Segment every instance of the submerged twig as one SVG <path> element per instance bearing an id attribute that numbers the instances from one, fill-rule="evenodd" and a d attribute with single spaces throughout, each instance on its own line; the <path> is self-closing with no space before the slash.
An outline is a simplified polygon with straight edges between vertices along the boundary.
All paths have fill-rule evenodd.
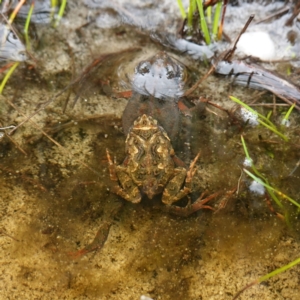
<path id="1" fill-rule="evenodd" d="M 5 130 L 10 129 L 16 127 L 13 125 L 9 126 L 8 126 L 0 128 L 0 130 L 4 130 L 5 134 L 5 136 L 9 139 L 11 143 L 13 143 L 18 150 L 25 155 L 27 155 L 27 152 L 24 150 L 23 150 L 21 146 L 19 146 L 17 142 L 10 136 L 5 132 Z"/>
<path id="2" fill-rule="evenodd" d="M 221 60 L 228 61 L 231 59 L 236 49 L 237 44 L 239 40 L 242 35 L 247 29 L 250 24 L 254 18 L 255 15 L 253 13 L 249 18 L 245 24 L 243 28 L 240 32 L 233 45 L 233 47 L 227 51 L 226 51 Z"/>
<path id="3" fill-rule="evenodd" d="M 221 40 L 222 35 L 223 31 L 223 29 L 225 17 L 227 5 L 228 0 L 224 0 L 223 10 L 222 15 L 221 21 L 218 32 L 217 39 L 220 40 Z"/>

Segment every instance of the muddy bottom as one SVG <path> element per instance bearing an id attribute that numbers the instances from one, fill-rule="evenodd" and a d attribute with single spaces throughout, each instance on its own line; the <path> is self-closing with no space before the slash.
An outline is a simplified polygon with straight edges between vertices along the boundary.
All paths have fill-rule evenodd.
<path id="1" fill-rule="evenodd" d="M 11 136 L 6 135 L 0 141 L 0 299 L 139 299 L 143 294 L 153 299 L 230 300 L 244 286 L 274 270 L 298 258 L 300 252 L 298 211 L 294 205 L 278 196 L 283 204 L 279 207 L 271 197 L 249 190 L 253 180 L 243 172 L 245 155 L 241 140 L 243 136 L 257 170 L 278 190 L 296 200 L 300 200 L 299 185 L 299 112 L 292 111 L 289 128 L 280 126 L 282 115 L 288 110 L 287 106 L 255 107 L 265 116 L 272 110 L 271 119 L 288 138 L 288 142 L 262 126 L 253 127 L 241 119 L 239 109 L 227 96 L 233 95 L 248 103 L 272 105 L 274 98 L 270 93 L 237 87 L 225 78 L 211 75 L 186 102 L 192 108 L 190 116 L 182 115 L 182 132 L 173 142 L 176 155 L 188 165 L 200 151 L 189 197 L 193 203 L 204 192 L 208 195 L 218 192 L 218 196 L 208 203 L 212 209 L 203 209 L 187 217 L 175 216 L 167 212 L 159 194 L 151 200 L 144 197 L 139 204 L 130 203 L 112 193 L 106 153 L 107 148 L 118 166 L 125 160 L 125 138 L 121 118 L 128 100 L 125 95 L 131 88 L 131 79 L 137 63 L 163 50 L 186 66 L 189 74 L 188 88 L 209 69 L 209 65 L 169 49 L 151 40 L 147 31 L 124 24 L 114 28 L 99 28 L 94 21 L 88 22 L 91 11 L 78 0 L 69 3 L 66 15 L 60 27 L 37 26 L 38 44 L 33 52 L 37 62 L 34 68 L 22 63 L 10 79 L 0 99 L 0 126 L 18 125 L 34 112 L 43 107 L 31 120 L 26 122 Z M 300 298 L 299 283 L 299 265 L 245 291 L 238 299 L 279 299 L 296 300 Z M 109 223 L 111 228 L 103 248 L 82 255 L 78 252 L 92 243 L 99 229 Z M 88 72 L 82 71 L 105 54 L 122 51 L 121 55 L 108 59 Z M 191 102 L 204 96 L 216 105 L 205 104 L 199 112 Z M 59 94 L 68 84 L 78 79 L 65 93 Z M 183 208 L 188 202 L 187 197 L 177 203 Z M 116 208 L 122 207 L 117 214 L 111 215 Z"/>

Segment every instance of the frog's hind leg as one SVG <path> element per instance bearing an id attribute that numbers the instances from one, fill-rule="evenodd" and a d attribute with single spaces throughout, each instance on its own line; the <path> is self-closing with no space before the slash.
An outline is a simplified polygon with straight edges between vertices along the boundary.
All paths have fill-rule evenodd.
<path id="1" fill-rule="evenodd" d="M 200 153 L 199 152 L 190 165 L 190 166 L 187 172 L 186 169 L 182 167 L 178 167 L 173 171 L 176 172 L 174 177 L 170 180 L 164 190 L 162 198 L 162 202 L 167 205 L 172 205 L 173 203 L 178 201 L 188 195 L 191 191 L 192 183 L 192 179 L 196 171 L 196 169 L 195 165 L 200 155 Z M 184 185 L 181 189 L 181 187 L 184 182 Z"/>
<path id="2" fill-rule="evenodd" d="M 110 178 L 113 183 L 112 187 L 111 188 L 112 192 L 118 195 L 124 199 L 132 203 L 139 203 L 141 200 L 141 195 L 138 186 L 135 184 L 127 173 L 125 168 L 121 166 L 116 166 L 114 162 L 112 160 L 109 153 L 108 149 L 106 149 L 107 156 L 109 167 Z M 122 186 L 119 185 L 121 184 Z"/>
<path id="3" fill-rule="evenodd" d="M 202 193 L 200 197 L 193 203 L 191 204 L 189 200 L 189 204 L 184 207 L 180 207 L 175 205 L 167 206 L 166 209 L 169 213 L 180 216 L 185 217 L 187 217 L 201 209 L 209 209 L 214 211 L 214 208 L 205 204 L 208 202 L 215 198 L 215 197 L 219 195 L 219 193 L 215 193 L 203 199 L 205 193 Z"/>

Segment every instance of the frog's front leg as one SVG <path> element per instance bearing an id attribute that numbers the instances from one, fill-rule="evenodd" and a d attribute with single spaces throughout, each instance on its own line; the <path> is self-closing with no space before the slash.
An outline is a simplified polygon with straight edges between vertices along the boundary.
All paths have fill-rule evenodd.
<path id="1" fill-rule="evenodd" d="M 126 168 L 122 166 L 116 166 L 112 160 L 111 158 L 108 150 L 106 150 L 109 167 L 110 178 L 113 183 L 113 185 L 111 189 L 113 193 L 114 193 L 126 200 L 133 203 L 139 203 L 141 200 L 141 195 L 138 186 L 135 184 L 126 171 Z"/>
<path id="2" fill-rule="evenodd" d="M 174 177 L 169 181 L 164 190 L 162 198 L 162 202 L 167 205 L 171 205 L 175 202 L 178 201 L 187 195 L 191 192 L 191 182 L 194 175 L 196 171 L 195 165 L 199 157 L 200 153 L 198 153 L 194 160 L 192 162 L 190 166 L 188 171 L 186 171 L 186 169 L 182 167 L 178 167 L 173 171 L 176 173 Z M 184 185 L 182 189 L 181 186 L 183 185 L 184 182 Z"/>

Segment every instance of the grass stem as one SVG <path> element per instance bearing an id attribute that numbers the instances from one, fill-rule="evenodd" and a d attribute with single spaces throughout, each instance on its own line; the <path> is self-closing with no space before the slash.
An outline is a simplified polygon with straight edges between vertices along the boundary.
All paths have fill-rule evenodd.
<path id="1" fill-rule="evenodd" d="M 285 199 L 286 199 L 299 208 L 300 208 L 300 204 L 288 196 L 281 192 L 275 189 L 268 184 L 264 182 L 261 178 L 256 177 L 255 175 L 248 171 L 249 170 L 244 169 L 244 172 L 253 179 L 264 186 L 265 187 L 271 190 L 277 194 Z"/>
<path id="2" fill-rule="evenodd" d="M 180 11 L 182 18 L 185 19 L 187 18 L 187 15 L 184 9 L 183 4 L 181 0 L 177 0 L 177 1 Z"/>
<path id="3" fill-rule="evenodd" d="M 213 37 L 215 40 L 217 37 L 219 25 L 219 22 L 222 9 L 222 1 L 219 1 L 216 5 L 214 17 L 213 27 L 212 31 Z"/>
<path id="4" fill-rule="evenodd" d="M 288 141 L 288 138 L 283 134 L 279 132 L 274 124 L 266 117 L 259 113 L 255 110 L 237 98 L 232 96 L 229 96 L 230 99 L 236 103 L 240 105 L 252 113 L 258 116 L 260 119 L 258 119 L 258 122 L 265 127 L 272 131 L 286 141 Z M 260 120 L 261 118 L 263 120 Z"/>
<path id="5" fill-rule="evenodd" d="M 32 3 L 29 10 L 26 20 L 24 28 L 24 33 L 26 45 L 27 51 L 30 47 L 30 42 L 28 33 L 29 31 L 28 32 L 29 27 L 32 14 L 34 7 L 34 2 L 32 2 Z"/>
<path id="6" fill-rule="evenodd" d="M 205 41 L 208 46 L 211 42 L 210 36 L 207 25 L 204 13 L 203 5 L 202 0 L 196 0 L 196 1 L 198 8 L 200 16 L 200 23 L 202 31 L 203 32 Z"/>
<path id="7" fill-rule="evenodd" d="M 12 74 L 19 64 L 19 62 L 15 62 L 17 63 L 14 63 L 12 67 L 10 68 L 5 76 L 2 81 L 0 87 L 0 94 L 2 94 L 4 88 L 6 84 L 6 83 Z"/>
<path id="8" fill-rule="evenodd" d="M 273 271 L 265 275 L 258 279 L 259 283 L 260 283 L 271 278 L 272 277 L 281 273 L 291 268 L 300 263 L 300 258 L 297 258 L 297 259 L 284 266 Z"/>
<path id="9" fill-rule="evenodd" d="M 294 103 L 289 109 L 287 113 L 285 114 L 284 119 L 285 120 L 287 121 L 288 120 L 290 115 L 296 104 Z"/>
<path id="10" fill-rule="evenodd" d="M 25 2 L 27 0 L 21 0 L 17 5 L 11 14 L 8 22 L 11 25 L 12 24 L 17 14 L 22 6 Z"/>
<path id="11" fill-rule="evenodd" d="M 66 7 L 67 1 L 68 0 L 62 0 L 60 8 L 57 17 L 56 15 L 56 20 L 54 26 L 54 27 L 58 27 L 57 26 L 61 19 L 64 13 Z"/>

